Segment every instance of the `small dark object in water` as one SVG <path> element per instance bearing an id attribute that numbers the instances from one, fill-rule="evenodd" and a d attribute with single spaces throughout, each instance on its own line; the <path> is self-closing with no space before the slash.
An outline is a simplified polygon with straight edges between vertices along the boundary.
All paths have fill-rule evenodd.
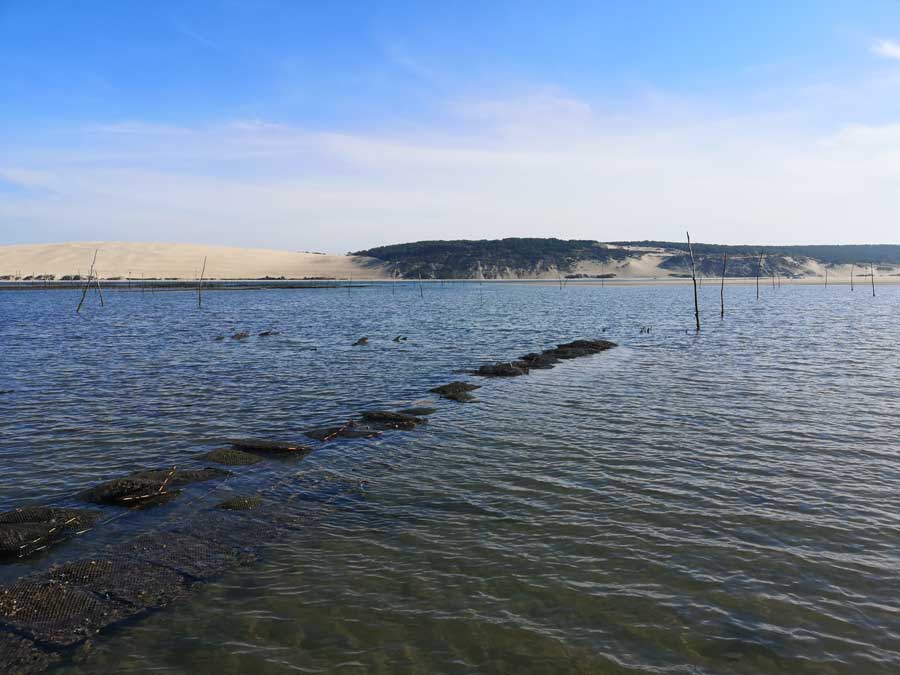
<path id="1" fill-rule="evenodd" d="M 14 390 L 0 390 L 0 395 L 3 395 L 10 394 L 14 393 Z"/>
<path id="2" fill-rule="evenodd" d="M 225 338 L 225 336 L 223 335 L 219 335 L 214 338 L 214 341 L 223 341 Z"/>
<path id="3" fill-rule="evenodd" d="M 198 456 L 196 458 L 228 466 L 243 466 L 255 464 L 264 461 L 259 455 L 245 452 L 232 448 L 219 448 Z"/>
<path id="4" fill-rule="evenodd" d="M 506 362 L 499 362 L 492 364 L 484 364 L 477 369 L 471 374 L 484 377 L 514 377 L 524 375 L 528 373 L 528 366 L 522 361 L 514 363 Z"/>
<path id="5" fill-rule="evenodd" d="M 367 337 L 363 337 L 354 342 L 352 346 L 358 346 L 367 345 L 368 343 L 368 339 Z"/>
<path id="6" fill-rule="evenodd" d="M 242 496 L 240 497 L 235 497 L 220 503 L 215 507 L 219 509 L 230 510 L 249 510 L 258 506 L 263 500 L 259 497 L 254 497 Z"/>
<path id="7" fill-rule="evenodd" d="M 83 641 L 101 629 L 137 612 L 133 608 L 110 599 L 102 598 L 63 583 L 38 578 L 22 580 L 0 589 L 0 621 L 32 639 L 57 647 L 68 647 Z"/>
<path id="8" fill-rule="evenodd" d="M 279 331 L 275 330 L 265 330 L 267 331 L 263 331 L 258 334 L 259 337 L 266 337 L 270 336 L 279 335 Z"/>
<path id="9" fill-rule="evenodd" d="M 437 408 L 429 407 L 412 407 L 404 409 L 397 411 L 402 414 L 415 416 L 418 417 L 426 417 L 431 415 L 437 412 Z"/>
<path id="10" fill-rule="evenodd" d="M 268 440 L 262 439 L 239 439 L 229 441 L 233 448 L 249 452 L 283 455 L 299 453 L 307 453 L 312 449 L 307 446 L 292 442 Z"/>
<path id="11" fill-rule="evenodd" d="M 332 426 L 309 430 L 304 434 L 308 437 L 321 442 L 325 442 L 339 438 L 346 438 L 350 439 L 359 438 L 373 438 L 381 435 L 381 432 L 365 426 L 358 425 L 352 420 L 341 426 Z"/>
<path id="12" fill-rule="evenodd" d="M 241 331 L 234 333 L 231 337 L 232 339 L 237 340 L 243 340 L 248 338 L 249 336 L 249 332 L 245 331 Z"/>
<path id="13" fill-rule="evenodd" d="M 399 335 L 394 338 L 393 339 L 394 342 L 398 342 L 407 341 L 407 339 L 405 336 L 401 336 Z"/>
<path id="14" fill-rule="evenodd" d="M 14 675 L 26 675 L 30 673 L 38 673 L 47 669 L 50 665 L 52 657 L 41 650 L 30 640 L 8 633 L 0 633 L 0 673 L 8 673 Z"/>
<path id="15" fill-rule="evenodd" d="M 159 608 L 166 606 L 187 593 L 188 587 L 185 577 L 172 570 L 142 561 L 115 557 L 86 559 L 76 561 L 51 569 L 47 576 L 51 581 L 81 588 L 97 595 L 130 605 L 138 609 Z"/>
<path id="16" fill-rule="evenodd" d="M 408 430 L 413 429 L 420 424 L 427 422 L 427 420 L 423 418 L 396 412 L 384 411 L 379 411 L 366 411 L 361 414 L 363 421 L 381 427 L 389 429 Z"/>
<path id="17" fill-rule="evenodd" d="M 155 505 L 168 500 L 176 494 L 169 488 L 230 476 L 231 473 L 222 469 L 210 468 L 191 470 L 179 470 L 174 468 L 137 471 L 123 478 L 109 480 L 79 494 L 80 498 L 93 503 L 126 506 L 142 506 Z"/>
<path id="18" fill-rule="evenodd" d="M 474 397 L 467 392 L 477 389 L 481 386 L 459 381 L 455 381 L 450 383 L 433 388 L 429 391 L 439 394 L 441 397 L 461 402 L 468 402 L 474 400 Z"/>
<path id="19" fill-rule="evenodd" d="M 77 530 L 88 527 L 96 521 L 101 515 L 99 511 L 80 509 L 68 509 L 36 506 L 0 513 L 0 557 L 22 557 L 62 541 Z"/>

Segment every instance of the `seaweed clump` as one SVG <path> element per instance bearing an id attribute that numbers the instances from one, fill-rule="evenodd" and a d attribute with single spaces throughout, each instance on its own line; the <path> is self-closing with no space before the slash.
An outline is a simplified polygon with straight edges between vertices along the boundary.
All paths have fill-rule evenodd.
<path id="1" fill-rule="evenodd" d="M 430 389 L 430 391 L 439 395 L 444 398 L 461 402 L 468 402 L 476 399 L 469 392 L 481 387 L 477 385 L 460 381 L 456 381 Z"/>

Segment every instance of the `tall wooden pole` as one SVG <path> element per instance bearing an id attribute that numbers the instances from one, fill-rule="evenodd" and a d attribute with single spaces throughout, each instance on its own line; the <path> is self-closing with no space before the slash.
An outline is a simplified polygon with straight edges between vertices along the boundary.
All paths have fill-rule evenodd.
<path id="1" fill-rule="evenodd" d="M 874 264 L 870 262 L 871 283 L 872 289 L 872 294 L 874 298 L 875 296 L 874 272 Z"/>
<path id="2" fill-rule="evenodd" d="M 695 315 L 696 329 L 699 333 L 701 329 L 699 311 L 696 271 L 695 266 L 695 262 L 692 250 L 692 246 L 690 240 L 689 232 L 686 232 L 691 262 L 691 267 L 694 295 Z"/>
<path id="3" fill-rule="evenodd" d="M 851 293 L 854 289 L 854 273 L 855 263 L 851 265 L 850 283 L 851 289 L 850 287 Z"/>
<path id="4" fill-rule="evenodd" d="M 727 250 L 723 254 L 723 262 L 720 295 L 721 306 L 720 317 L 722 319 L 724 319 L 724 284 L 726 272 L 727 260 Z"/>
<path id="5" fill-rule="evenodd" d="M 205 272 L 205 266 L 207 261 L 207 257 L 205 255 L 199 278 L 198 279 L 198 308 L 202 308 L 202 285 Z"/>
<path id="6" fill-rule="evenodd" d="M 98 250 L 95 250 L 88 277 L 84 286 L 82 295 L 81 299 L 76 308 L 76 313 L 79 313 L 84 301 L 88 291 L 93 273 L 94 268 L 97 256 Z"/>

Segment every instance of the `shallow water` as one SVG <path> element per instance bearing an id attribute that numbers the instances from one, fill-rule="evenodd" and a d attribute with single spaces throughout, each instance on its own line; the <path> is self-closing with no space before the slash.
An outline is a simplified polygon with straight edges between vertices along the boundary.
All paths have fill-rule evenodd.
<path id="1" fill-rule="evenodd" d="M 900 400 L 897 337 L 900 322 L 900 287 L 882 286 L 877 297 L 844 287 L 766 286 L 757 304 L 753 286 L 727 288 L 727 319 L 718 320 L 718 287 L 702 288 L 704 331 L 695 335 L 689 287 L 630 287 L 425 284 L 339 289 L 206 293 L 202 312 L 190 292 L 108 293 L 102 310 L 94 297 L 79 317 L 72 291 L 0 293 L 0 390 L 13 390 L 0 396 L 0 510 L 33 501 L 70 503 L 74 491 L 138 467 L 178 464 L 234 435 L 290 436 L 370 407 L 398 407 L 429 400 L 428 388 L 461 377 L 452 372 L 582 337 L 605 337 L 621 343 L 615 350 L 512 380 L 483 381 L 474 405 L 442 401 L 426 428 L 322 446 L 300 464 L 257 467 L 219 485 L 196 488 L 175 508 L 129 515 L 35 562 L 0 567 L 0 577 L 9 579 L 183 512 L 198 502 L 299 472 L 368 480 L 363 497 L 346 504 L 320 525 L 272 544 L 259 564 L 232 572 L 173 607 L 111 631 L 82 663 L 64 666 L 60 672 L 377 673 L 894 673 L 900 671 Z M 252 332 L 247 342 L 213 339 L 236 330 Z M 279 329 L 280 336 L 256 337 L 264 329 Z M 364 334 L 370 345 L 350 347 Z"/>

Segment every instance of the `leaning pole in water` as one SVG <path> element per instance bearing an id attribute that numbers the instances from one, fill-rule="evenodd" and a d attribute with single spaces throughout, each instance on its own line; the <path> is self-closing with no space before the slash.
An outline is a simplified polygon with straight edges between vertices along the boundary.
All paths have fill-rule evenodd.
<path id="1" fill-rule="evenodd" d="M 695 266 L 695 262 L 692 250 L 692 246 L 690 240 L 689 232 L 687 232 L 687 240 L 689 248 L 690 257 L 694 297 L 695 313 L 696 329 L 698 332 L 701 330 L 699 312 L 698 298 L 696 273 Z"/>

